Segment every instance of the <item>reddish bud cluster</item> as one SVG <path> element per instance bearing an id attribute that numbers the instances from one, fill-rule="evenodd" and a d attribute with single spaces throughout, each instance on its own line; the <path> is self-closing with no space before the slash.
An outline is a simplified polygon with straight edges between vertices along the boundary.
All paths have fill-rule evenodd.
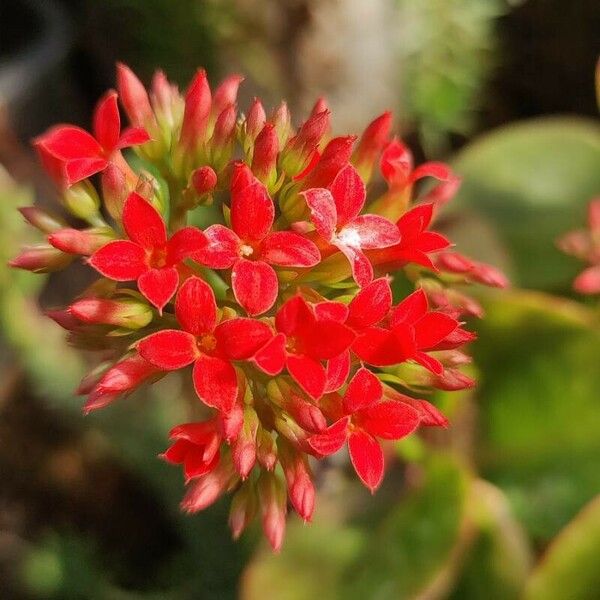
<path id="1" fill-rule="evenodd" d="M 449 251 L 450 243 L 442 234 L 429 230 L 438 206 L 449 200 L 460 182 L 446 165 L 430 162 L 414 169 L 411 153 L 398 139 L 390 139 L 391 113 L 375 118 L 357 142 L 355 136 L 330 137 L 330 111 L 320 99 L 304 124 L 295 132 L 285 103 L 268 116 L 259 100 L 254 100 L 245 117 L 237 114 L 236 95 L 242 77 L 230 76 L 212 93 L 204 71 L 199 71 L 184 96 L 158 71 L 149 93 L 127 66 L 118 65 L 118 97 L 134 128 L 121 131 L 116 92 L 109 92 L 95 109 L 93 135 L 71 125 L 58 125 L 34 141 L 43 164 L 59 188 L 66 213 L 88 225 L 80 229 L 33 206 L 20 209 L 24 217 L 46 237 L 43 244 L 25 249 L 12 263 L 15 267 L 44 272 L 63 268 L 79 256 L 102 277 L 68 307 L 48 312 L 67 331 L 74 346 L 96 351 L 104 358 L 81 383 L 79 393 L 88 395 L 85 412 L 95 410 L 174 370 L 188 370 L 207 419 L 174 427 L 164 460 L 182 466 L 188 490 L 181 506 L 190 513 L 204 509 L 227 491 L 235 491 L 229 523 L 236 538 L 258 514 L 272 547 L 278 550 L 283 539 L 288 501 L 303 520 L 310 521 L 316 499 L 311 464 L 348 445 L 351 461 L 361 481 L 373 492 L 384 476 L 384 442 L 403 438 L 423 426 L 447 426 L 447 419 L 431 404 L 410 394 L 417 388 L 456 390 L 474 385 L 458 368 L 470 359 L 458 349 L 475 337 L 463 328 L 460 315 L 482 314 L 476 302 L 447 285 L 456 280 L 501 286 L 507 283 L 497 270 Z M 381 196 L 369 199 L 367 185 L 377 171 L 388 186 Z M 138 174 L 131 169 L 120 150 L 131 145 L 143 166 Z M 218 215 L 205 230 L 186 224 L 190 215 Z M 415 198 L 415 183 L 425 176 L 438 181 L 426 194 Z M 417 290 L 403 298 L 394 282 L 403 279 Z M 89 178 L 99 173 L 100 194 Z"/>

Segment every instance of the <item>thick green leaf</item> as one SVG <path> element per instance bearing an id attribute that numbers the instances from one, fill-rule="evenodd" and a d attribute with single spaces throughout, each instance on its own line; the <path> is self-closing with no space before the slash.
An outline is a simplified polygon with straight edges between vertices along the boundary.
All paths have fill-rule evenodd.
<path id="1" fill-rule="evenodd" d="M 553 542 L 530 579 L 526 589 L 525 600 L 595 600 L 600 596 L 600 569 L 598 569 L 598 559 L 600 555 L 600 495 L 590 502 L 573 521 L 567 525 Z"/>
<path id="2" fill-rule="evenodd" d="M 571 118 L 545 118 L 508 126 L 495 131 L 467 146 L 453 162 L 453 166 L 463 178 L 463 185 L 452 205 L 455 209 L 468 207 L 479 212 L 498 228 L 502 240 L 508 249 L 516 272 L 515 282 L 523 287 L 553 290 L 567 290 L 579 267 L 576 261 L 563 255 L 555 246 L 555 239 L 570 229 L 582 226 L 585 220 L 585 208 L 588 201 L 600 192 L 600 125 L 595 121 Z"/>
<path id="3" fill-rule="evenodd" d="M 576 303 L 532 292 L 509 292 L 489 296 L 485 303 L 487 317 L 479 326 L 480 339 L 474 346 L 475 359 L 482 373 L 478 394 L 480 405 L 480 445 L 477 454 L 483 476 L 500 486 L 509 496 L 518 515 L 531 535 L 543 542 L 554 536 L 600 488 L 600 437 L 600 413 L 597 406 L 600 372 L 597 361 L 600 354 L 600 335 L 595 315 Z"/>

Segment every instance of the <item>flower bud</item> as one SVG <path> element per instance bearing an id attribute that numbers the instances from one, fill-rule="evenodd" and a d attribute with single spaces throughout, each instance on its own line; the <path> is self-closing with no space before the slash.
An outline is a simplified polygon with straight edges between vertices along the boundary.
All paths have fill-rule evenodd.
<path id="1" fill-rule="evenodd" d="M 500 270 L 490 265 L 483 263 L 475 263 L 475 267 L 471 273 L 470 277 L 472 280 L 487 286 L 501 288 L 505 288 L 509 286 L 509 280 Z"/>
<path id="2" fill-rule="evenodd" d="M 72 331 L 80 327 L 81 323 L 73 316 L 68 308 L 64 309 L 47 310 L 44 314 L 56 322 L 59 326 L 68 331 Z"/>
<path id="3" fill-rule="evenodd" d="M 395 137 L 384 149 L 380 161 L 380 170 L 389 188 L 397 192 L 401 192 L 409 183 L 411 173 L 413 169 L 413 158 L 411 153 L 405 145 Z"/>
<path id="4" fill-rule="evenodd" d="M 240 478 L 235 471 L 230 456 L 225 454 L 215 469 L 200 478 L 192 480 L 184 497 L 181 503 L 181 509 L 186 512 L 191 513 L 195 513 L 203 510 L 214 503 L 219 497 L 233 487 Z"/>
<path id="5" fill-rule="evenodd" d="M 287 484 L 289 498 L 295 510 L 304 521 L 310 521 L 314 510 L 315 498 L 315 488 L 311 478 L 311 473 L 306 455 L 301 452 L 282 439 L 278 445 L 280 461 L 283 469 Z"/>
<path id="6" fill-rule="evenodd" d="M 214 119 L 225 110 L 227 107 L 236 103 L 239 86 L 244 79 L 244 77 L 238 74 L 233 74 L 224 79 L 215 90 L 212 102 L 212 114 Z"/>
<path id="7" fill-rule="evenodd" d="M 291 133 L 291 116 L 286 102 L 282 102 L 275 111 L 270 119 L 277 133 L 279 142 L 279 147 L 284 147 Z"/>
<path id="8" fill-rule="evenodd" d="M 132 125 L 152 130 L 156 128 L 156 123 L 147 92 L 143 84 L 128 66 L 119 62 L 117 65 L 117 87 L 122 105 Z"/>
<path id="9" fill-rule="evenodd" d="M 224 167 L 231 157 L 235 135 L 236 120 L 237 116 L 235 105 L 230 105 L 220 113 L 215 124 L 213 135 L 211 139 L 211 156 L 217 170 L 219 171 Z"/>
<path id="10" fill-rule="evenodd" d="M 348 162 L 352 153 L 352 148 L 357 136 L 346 136 L 332 139 L 325 148 L 316 166 L 312 169 L 303 182 L 302 189 L 307 189 L 317 187 L 327 187 L 331 184 L 338 173 Z"/>
<path id="11" fill-rule="evenodd" d="M 73 257 L 49 245 L 40 245 L 36 246 L 25 247 L 20 254 L 8 262 L 9 266 L 38 273 L 47 273 L 57 271 L 62 269 L 72 262 Z"/>
<path id="12" fill-rule="evenodd" d="M 110 325 L 135 330 L 143 328 L 151 322 L 153 317 L 153 312 L 149 305 L 132 298 L 117 300 L 89 297 L 77 301 L 71 305 L 70 310 L 73 315 L 81 321 L 88 324 Z"/>
<path id="13" fill-rule="evenodd" d="M 366 184 L 371 178 L 374 165 L 388 138 L 391 129 L 392 121 L 392 113 L 388 110 L 370 123 L 364 131 L 352 158 L 352 162 Z"/>
<path id="14" fill-rule="evenodd" d="M 193 171 L 191 178 L 191 185 L 195 193 L 200 197 L 210 194 L 217 185 L 217 175 L 213 169 L 209 166 L 203 166 Z"/>
<path id="15" fill-rule="evenodd" d="M 119 167 L 110 163 L 103 172 L 101 178 L 101 186 L 104 204 L 109 214 L 115 221 L 120 222 L 122 217 L 122 212 L 124 203 L 129 191 L 125 175 Z"/>
<path id="16" fill-rule="evenodd" d="M 271 433 L 259 426 L 257 433 L 257 457 L 258 461 L 262 467 L 269 471 L 273 470 L 277 461 L 277 447 L 274 439 Z"/>
<path id="17" fill-rule="evenodd" d="M 228 443 L 231 443 L 236 440 L 242 429 L 244 422 L 244 416 L 243 409 L 240 403 L 236 402 L 232 408 L 226 413 L 220 413 L 221 428 L 223 433 L 223 436 Z"/>
<path id="18" fill-rule="evenodd" d="M 327 429 L 327 423 L 325 418 L 319 408 L 304 398 L 296 391 L 280 379 L 276 379 L 269 382 L 267 388 L 268 396 L 275 404 L 279 406 L 302 428 L 307 431 L 315 433 Z"/>
<path id="19" fill-rule="evenodd" d="M 68 211 L 75 216 L 80 219 L 94 223 L 99 217 L 100 199 L 93 185 L 88 180 L 84 180 L 77 183 L 66 189 L 63 193 L 63 202 Z"/>
<path id="20" fill-rule="evenodd" d="M 266 121 L 266 115 L 262 104 L 259 99 L 255 98 L 248 112 L 245 122 L 245 136 L 253 143 L 259 133 L 263 128 Z"/>
<path id="21" fill-rule="evenodd" d="M 302 445 L 303 441 L 307 439 L 308 435 L 295 421 L 292 417 L 284 413 L 281 413 L 275 417 L 275 428 L 277 431 L 291 442 L 297 445 Z"/>
<path id="22" fill-rule="evenodd" d="M 243 412 L 243 425 L 232 448 L 232 456 L 234 465 L 243 481 L 247 478 L 256 461 L 256 436 L 259 423 L 258 416 L 252 407 L 247 406 Z"/>
<path id="23" fill-rule="evenodd" d="M 229 525 L 232 532 L 233 539 L 237 540 L 256 515 L 258 510 L 258 499 L 254 483 L 246 482 L 240 488 L 233 497 L 231 503 L 229 517 Z"/>
<path id="24" fill-rule="evenodd" d="M 176 85 L 171 84 L 166 77 L 163 71 L 157 70 L 154 74 L 151 85 L 152 92 L 151 97 L 152 104 L 156 118 L 164 139 L 168 142 L 170 142 L 174 128 L 181 122 L 184 109 L 184 102 Z"/>
<path id="25" fill-rule="evenodd" d="M 573 283 L 574 290 L 579 293 L 588 295 L 591 294 L 596 294 L 600 293 L 600 265 L 596 265 L 586 269 L 579 275 L 577 277 Z"/>
<path id="26" fill-rule="evenodd" d="M 251 168 L 256 177 L 269 187 L 275 183 L 277 176 L 276 166 L 279 149 L 279 143 L 275 129 L 272 124 L 267 122 L 257 137 L 254 146 Z"/>
<path id="27" fill-rule="evenodd" d="M 182 147 L 188 150 L 195 150 L 204 139 L 210 114 L 211 104 L 211 94 L 205 71 L 199 70 L 190 85 L 186 93 L 184 113 L 180 138 L 180 143 Z"/>
<path id="28" fill-rule="evenodd" d="M 282 545 L 285 533 L 287 508 L 286 505 L 286 495 L 283 483 L 276 475 L 267 471 L 263 471 L 258 481 L 258 492 L 262 515 L 262 522 L 263 530 L 274 552 L 278 552 Z"/>
<path id="29" fill-rule="evenodd" d="M 28 223 L 37 229 L 47 234 L 52 233 L 67 226 L 63 220 L 48 213 L 46 211 L 35 206 L 31 206 L 27 207 L 21 207 L 18 209 Z"/>
<path id="30" fill-rule="evenodd" d="M 110 241 L 114 239 L 114 231 L 107 227 L 105 228 L 97 228 L 85 230 L 80 230 L 67 228 L 56 231 L 48 236 L 48 240 L 51 245 L 65 253 L 79 255 L 89 256 Z"/>
<path id="31" fill-rule="evenodd" d="M 474 269 L 475 265 L 473 261 L 458 253 L 454 252 L 444 252 L 436 255 L 436 266 L 440 269 L 449 272 L 459 274 L 464 274 L 469 272 Z"/>
<path id="32" fill-rule="evenodd" d="M 325 98 L 321 96 L 316 101 L 311 111 L 310 115 L 313 116 L 326 111 L 331 112 L 329 108 L 328 104 Z"/>

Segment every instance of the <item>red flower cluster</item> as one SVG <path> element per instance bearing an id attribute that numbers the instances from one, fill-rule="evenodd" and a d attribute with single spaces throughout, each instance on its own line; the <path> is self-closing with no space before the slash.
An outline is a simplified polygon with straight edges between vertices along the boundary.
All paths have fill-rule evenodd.
<path id="1" fill-rule="evenodd" d="M 203 509 L 227 491 L 234 491 L 230 523 L 236 538 L 259 512 L 265 532 L 275 550 L 282 544 L 288 500 L 303 519 L 311 520 L 315 496 L 311 465 L 348 444 L 350 459 L 361 481 L 373 492 L 383 480 L 385 440 L 399 440 L 423 426 L 446 426 L 447 420 L 431 403 L 414 397 L 415 389 L 462 389 L 474 383 L 457 368 L 469 360 L 458 348 L 475 337 L 462 327 L 461 314 L 482 314 L 476 302 L 446 284 L 454 280 L 502 286 L 506 283 L 498 271 L 450 251 L 447 238 L 429 229 L 438 207 L 450 199 L 460 182 L 445 165 L 431 162 L 414 169 L 411 154 L 398 139 L 390 139 L 391 113 L 385 113 L 369 125 L 358 142 L 354 136 L 329 137 L 329 108 L 320 100 L 305 123 L 295 132 L 285 103 L 268 116 L 257 99 L 245 115 L 237 115 L 236 98 L 241 77 L 229 77 L 212 93 L 203 70 L 198 72 L 184 97 L 159 71 L 149 93 L 127 66 L 118 66 L 118 97 L 134 128 L 121 132 L 116 92 L 110 91 L 96 108 L 93 135 L 69 124 L 55 127 L 34 141 L 43 164 L 57 185 L 66 213 L 88 224 L 80 229 L 35 207 L 22 208 L 24 217 L 47 237 L 43 244 L 25 249 L 11 264 L 40 273 L 61 269 L 79 256 L 102 277 L 66 308 L 48 312 L 78 347 L 98 351 L 104 360 L 81 382 L 79 393 L 88 395 L 85 411 L 96 410 L 173 371 L 191 369 L 191 379 L 207 419 L 173 427 L 171 446 L 162 456 L 168 462 L 182 465 L 188 490 L 181 506 L 190 513 Z M 377 170 L 388 188 L 379 197 L 368 199 L 367 186 Z M 132 145 L 142 168 L 135 174 L 120 151 Z M 415 200 L 415 183 L 427 176 L 438 182 Z M 186 222 L 212 222 L 203 230 Z M 417 290 L 403 298 L 406 283 Z"/>
<path id="2" fill-rule="evenodd" d="M 577 277 L 573 283 L 573 287 L 578 293 L 590 295 L 600 294 L 600 197 L 590 201 L 588 208 L 588 228 L 573 231 L 565 235 L 558 241 L 558 245 L 561 250 L 586 262 L 590 265 L 581 273 Z"/>

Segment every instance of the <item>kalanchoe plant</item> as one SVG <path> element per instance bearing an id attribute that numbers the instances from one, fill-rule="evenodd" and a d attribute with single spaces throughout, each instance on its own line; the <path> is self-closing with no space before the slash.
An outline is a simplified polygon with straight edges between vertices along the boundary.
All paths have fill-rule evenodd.
<path id="1" fill-rule="evenodd" d="M 456 282 L 503 286 L 507 282 L 497 270 L 450 251 L 450 241 L 429 229 L 439 206 L 451 199 L 460 180 L 442 163 L 427 163 L 414 169 L 411 153 L 398 139 L 390 139 L 391 115 L 387 112 L 373 121 L 357 142 L 355 136 L 329 137 L 329 109 L 321 99 L 305 122 L 295 131 L 285 102 L 268 117 L 260 101 L 255 99 L 245 116 L 237 114 L 236 99 L 240 76 L 228 77 L 212 94 L 204 71 L 199 71 L 183 97 L 161 72 L 156 73 L 149 93 L 127 66 L 118 65 L 118 92 L 110 91 L 95 109 L 93 135 L 69 124 L 54 127 L 33 142 L 45 167 L 56 183 L 67 213 L 88 226 L 76 227 L 35 207 L 22 208 L 23 217 L 46 236 L 43 245 L 27 248 L 12 261 L 13 266 L 42 273 L 62 269 L 79 257 L 101 277 L 67 307 L 47 314 L 68 331 L 72 344 L 102 356 L 77 391 L 88 396 L 85 412 L 101 408 L 174 370 L 188 370 L 206 420 L 178 425 L 171 432 L 172 444 L 161 457 L 183 468 L 187 491 L 181 507 L 190 513 L 204 509 L 227 491 L 233 491 L 230 524 L 236 538 L 257 514 L 272 546 L 278 550 L 283 540 L 287 499 L 304 520 L 312 519 L 315 493 L 310 463 L 337 452 L 346 442 L 357 477 L 373 492 L 384 476 L 384 440 L 399 440 L 423 426 L 447 426 L 447 419 L 429 402 L 413 395 L 434 388 L 453 390 L 470 387 L 474 382 L 457 368 L 470 360 L 459 348 L 475 337 L 463 328 L 462 315 L 482 315 L 478 303 L 450 286 Z M 378 170 L 383 178 L 383 193 L 369 199 L 367 185 Z M 122 148 L 131 146 L 142 166 L 136 173 L 123 157 Z M 437 180 L 427 193 L 415 196 L 415 183 L 425 176 Z M 121 132 L 117 96 L 133 127 Z M 213 221 L 204 231 L 186 222 L 199 217 Z M 417 288 L 405 297 L 394 297 L 393 289 Z"/>
<path id="2" fill-rule="evenodd" d="M 588 205 L 588 225 L 587 229 L 576 230 L 568 233 L 558 240 L 558 245 L 561 250 L 582 260 L 590 265 L 577 276 L 573 283 L 574 290 L 582 294 L 591 295 L 600 294 L 600 198 L 596 198 Z"/>

